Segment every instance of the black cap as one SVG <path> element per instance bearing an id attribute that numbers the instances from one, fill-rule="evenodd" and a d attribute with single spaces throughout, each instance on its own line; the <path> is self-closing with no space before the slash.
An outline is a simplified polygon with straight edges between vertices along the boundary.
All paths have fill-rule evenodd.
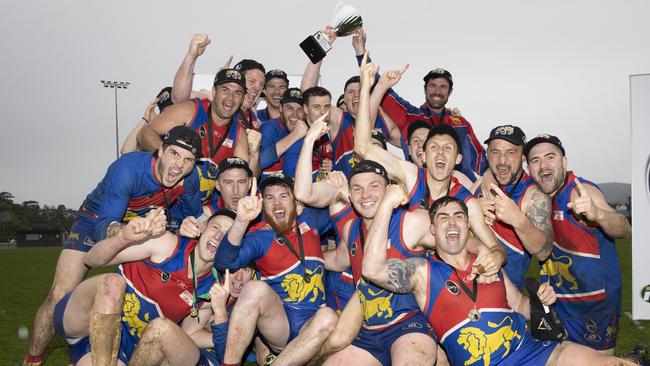
<path id="1" fill-rule="evenodd" d="M 277 172 L 279 173 L 274 173 L 269 176 L 261 182 L 259 188 L 263 195 L 266 187 L 270 186 L 274 186 L 278 185 L 285 186 L 293 190 L 294 184 L 294 180 L 290 177 L 285 175 L 281 172 Z"/>
<path id="2" fill-rule="evenodd" d="M 380 142 L 383 147 L 384 150 L 388 149 L 387 148 L 386 140 L 384 135 L 382 131 L 380 130 L 374 129 L 372 130 L 371 131 L 371 138 L 376 140 Z"/>
<path id="3" fill-rule="evenodd" d="M 271 70 L 265 74 L 265 81 L 267 82 L 271 80 L 272 79 L 277 78 L 282 79 L 289 83 L 289 79 L 288 78 L 287 73 L 279 69 L 275 69 Z"/>
<path id="4" fill-rule="evenodd" d="M 250 178 L 253 176 L 252 170 L 250 168 L 248 164 L 245 160 L 238 157 L 230 157 L 224 159 L 219 163 L 216 177 L 219 178 L 220 174 L 230 169 L 238 168 L 246 171 Z"/>
<path id="5" fill-rule="evenodd" d="M 351 169 L 349 179 L 350 181 L 354 175 L 364 173 L 373 173 L 377 174 L 381 176 L 385 179 L 387 185 L 389 182 L 388 173 L 384 167 L 380 164 L 374 161 L 370 160 L 363 160 L 358 163 Z"/>
<path id="6" fill-rule="evenodd" d="M 156 98 L 158 100 L 157 103 L 158 108 L 161 113 L 164 109 L 165 109 L 173 104 L 171 96 L 172 89 L 173 88 L 169 86 L 164 88 L 158 93 L 158 94 Z"/>
<path id="7" fill-rule="evenodd" d="M 460 154 L 461 150 L 461 146 L 459 137 L 454 127 L 446 124 L 439 124 L 432 127 L 429 132 L 424 143 L 425 147 L 430 138 L 437 135 L 447 135 L 453 138 L 457 146 L 457 149 Z"/>
<path id="8" fill-rule="evenodd" d="M 336 105 L 336 106 L 340 108 L 344 103 L 344 94 L 341 94 L 337 100 Z"/>
<path id="9" fill-rule="evenodd" d="M 526 136 L 521 128 L 511 125 L 501 125 L 503 126 L 498 126 L 491 130 L 489 138 L 483 142 L 487 144 L 492 140 L 496 139 L 500 139 L 505 140 L 515 145 L 522 146 L 526 144 Z"/>
<path id="10" fill-rule="evenodd" d="M 246 91 L 246 80 L 243 74 L 239 71 L 235 69 L 221 69 L 216 75 L 214 81 L 213 86 L 215 86 L 227 83 L 235 83 L 241 86 Z"/>
<path id="11" fill-rule="evenodd" d="M 532 148 L 538 144 L 543 143 L 549 143 L 554 145 L 558 147 L 561 151 L 563 156 L 565 155 L 565 150 L 561 142 L 558 137 L 552 135 L 546 134 L 540 134 L 528 142 L 527 143 L 524 148 L 524 155 L 528 158 L 529 153 Z"/>
<path id="12" fill-rule="evenodd" d="M 235 220 L 236 218 L 236 212 L 229 209 L 220 209 L 211 216 L 210 217 L 208 220 L 208 221 L 212 219 L 217 216 L 223 216 L 233 219 L 231 220 Z"/>
<path id="13" fill-rule="evenodd" d="M 303 105 L 304 101 L 302 92 L 300 88 L 289 88 L 287 89 L 286 89 L 280 101 L 281 104 L 292 102 L 299 103 L 297 104 Z"/>
<path id="14" fill-rule="evenodd" d="M 243 72 L 254 69 L 260 70 L 262 73 L 266 73 L 264 66 L 260 63 L 254 60 L 250 59 L 243 59 L 234 66 L 234 69 L 239 71 L 243 73 Z"/>
<path id="15" fill-rule="evenodd" d="M 453 87 L 453 80 L 452 76 L 450 72 L 442 68 L 437 68 L 430 71 L 425 75 L 423 79 L 426 85 L 427 82 L 432 79 L 440 78 L 444 78 L 448 81 L 450 89 L 454 88 Z"/>
<path id="16" fill-rule="evenodd" d="M 344 88 L 344 92 L 350 84 L 355 83 L 360 83 L 360 76 L 357 75 L 350 78 L 345 82 Z"/>
<path id="17" fill-rule="evenodd" d="M 431 124 L 423 120 L 414 120 L 408 125 L 407 130 L 407 143 L 409 142 L 413 133 L 417 130 L 421 128 L 425 128 L 429 131 L 432 127 Z"/>
<path id="18" fill-rule="evenodd" d="M 201 140 L 194 130 L 186 126 L 175 126 L 165 134 L 162 140 L 163 145 L 175 145 L 191 152 L 197 159 L 201 157 L 201 151 L 202 145 Z"/>

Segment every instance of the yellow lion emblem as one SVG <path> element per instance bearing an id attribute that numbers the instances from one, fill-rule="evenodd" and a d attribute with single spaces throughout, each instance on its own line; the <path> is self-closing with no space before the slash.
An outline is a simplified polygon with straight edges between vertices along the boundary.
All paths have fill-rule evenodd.
<path id="1" fill-rule="evenodd" d="M 548 259 L 541 268 L 540 273 L 542 276 L 546 275 L 548 279 L 546 282 L 550 284 L 551 276 L 556 276 L 556 286 L 561 287 L 564 281 L 570 282 L 572 285 L 570 289 L 576 291 L 579 287 L 577 281 L 574 276 L 570 272 L 570 268 L 572 265 L 572 259 L 567 256 L 557 256 L 552 252 L 552 257 Z M 561 261 L 560 259 L 566 259 L 566 262 Z"/>
<path id="2" fill-rule="evenodd" d="M 319 290 L 322 298 L 324 298 L 324 289 L 322 277 L 324 271 L 322 266 L 319 265 L 314 271 L 307 269 L 304 270 L 310 277 L 310 281 L 306 282 L 301 274 L 287 274 L 281 284 L 282 287 L 288 296 L 282 301 L 294 303 L 299 303 L 303 301 L 311 294 L 314 296 L 308 302 L 315 302 L 319 295 Z"/>
<path id="3" fill-rule="evenodd" d="M 375 293 L 372 289 L 368 289 L 368 294 L 372 296 L 372 298 L 366 297 L 364 293 L 360 291 L 356 291 L 362 304 L 366 321 L 375 316 L 379 318 L 389 319 L 393 317 L 393 311 L 391 307 L 391 299 L 394 294 L 385 290 L 381 290 Z M 387 295 L 389 296 L 380 296 L 383 294 Z"/>
<path id="4" fill-rule="evenodd" d="M 199 188 L 202 202 L 206 201 L 210 198 L 212 194 L 215 189 L 215 185 L 216 177 L 211 177 L 208 171 L 208 175 L 205 175 L 199 166 L 197 164 L 196 169 L 199 176 L 200 187 Z"/>
<path id="5" fill-rule="evenodd" d="M 138 316 L 141 307 L 139 299 L 135 294 L 130 293 L 126 293 L 125 296 L 122 312 L 123 312 L 122 321 L 124 321 L 128 324 L 129 328 L 129 333 L 132 335 L 136 335 L 137 332 L 137 338 L 141 338 L 143 332 L 145 328 L 150 321 L 149 313 L 144 313 L 144 322 Z"/>
<path id="6" fill-rule="evenodd" d="M 466 366 L 482 359 L 485 366 L 490 365 L 491 359 L 491 355 L 498 350 L 501 346 L 505 347 L 504 357 L 509 353 L 511 346 L 511 340 L 517 338 L 521 339 L 521 335 L 511 329 L 513 321 L 508 315 L 498 324 L 492 322 L 488 322 L 488 326 L 492 328 L 499 328 L 494 333 L 487 334 L 477 327 L 468 327 L 461 329 L 457 342 L 460 345 L 472 355 L 464 364 Z M 501 326 L 507 321 L 511 323 L 506 326 Z"/>

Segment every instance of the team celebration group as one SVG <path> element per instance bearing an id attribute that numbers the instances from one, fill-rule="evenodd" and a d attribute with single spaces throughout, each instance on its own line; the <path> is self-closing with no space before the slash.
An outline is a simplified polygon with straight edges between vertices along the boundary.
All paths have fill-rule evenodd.
<path id="1" fill-rule="evenodd" d="M 633 363 L 613 356 L 619 326 L 622 280 L 614 239 L 631 236 L 628 219 L 611 208 L 597 185 L 571 171 L 567 154 L 574 148 L 542 130 L 524 133 L 516 124 L 493 125 L 490 134 L 480 139 L 459 110 L 446 107 L 455 85 L 451 72 L 437 67 L 423 75 L 424 104 L 416 106 L 398 95 L 399 81 L 408 68 L 379 72 L 365 48 L 367 33 L 360 27 L 351 38 L 360 71 L 334 92 L 318 85 L 323 62 L 308 62 L 300 85 L 290 85 L 287 73 L 248 59 L 218 68 L 211 92 L 192 92 L 193 66 L 211 42 L 206 34 L 195 34 L 170 87 L 163 89 L 124 143 L 121 157 L 109 166 L 104 177 L 83 201 L 58 260 L 51 290 L 36 314 L 24 365 L 38 365 L 55 332 L 65 338 L 73 365 L 240 365 L 250 361 L 265 365 L 620 365 Z M 89 268 L 118 265 L 118 271 L 85 278 Z M 532 260 L 539 262 L 540 282 L 525 278 Z M 386 150 L 389 144 L 403 151 L 403 158 Z M 327 26 L 322 32 L 334 41 L 334 31 Z"/>

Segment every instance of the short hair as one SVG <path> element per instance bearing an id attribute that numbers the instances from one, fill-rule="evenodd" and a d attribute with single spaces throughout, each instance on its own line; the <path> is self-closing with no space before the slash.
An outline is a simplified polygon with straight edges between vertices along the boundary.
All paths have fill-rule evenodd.
<path id="1" fill-rule="evenodd" d="M 303 92 L 303 97 L 305 105 L 308 105 L 310 98 L 314 96 L 327 96 L 331 98 L 331 93 L 326 89 L 322 87 L 318 86 L 314 86 L 314 87 L 309 88 Z"/>
<path id="2" fill-rule="evenodd" d="M 429 210 L 429 214 L 432 224 L 435 216 L 440 208 L 444 207 L 452 203 L 457 203 L 462 209 L 466 216 L 468 216 L 468 210 L 467 206 L 464 201 L 452 196 L 447 195 L 438 199 L 434 201 Z"/>

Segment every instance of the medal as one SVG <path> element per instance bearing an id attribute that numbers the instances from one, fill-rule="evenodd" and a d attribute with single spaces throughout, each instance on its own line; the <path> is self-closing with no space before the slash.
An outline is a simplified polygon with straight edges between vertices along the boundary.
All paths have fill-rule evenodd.
<path id="1" fill-rule="evenodd" d="M 191 317 L 195 318 L 199 316 L 198 315 L 199 313 L 197 308 L 193 306 L 190 314 L 191 316 Z"/>
<path id="2" fill-rule="evenodd" d="M 304 245 L 300 229 L 300 228 L 297 224 L 296 229 L 298 244 L 298 251 L 294 246 L 290 240 L 283 234 L 277 234 L 275 239 L 279 244 L 284 245 L 289 249 L 292 254 L 296 257 L 304 268 L 305 272 L 302 276 L 304 283 L 311 283 L 311 274 L 307 273 L 307 265 L 305 260 L 305 256 Z"/>
<path id="3" fill-rule="evenodd" d="M 311 281 L 311 275 L 309 274 L 304 274 L 303 277 L 304 282 L 306 283 L 310 283 Z"/>
<path id="4" fill-rule="evenodd" d="M 170 273 L 168 272 L 163 271 L 161 274 L 161 281 L 164 283 L 168 281 L 170 277 Z"/>
<path id="5" fill-rule="evenodd" d="M 480 319 L 480 313 L 475 307 L 468 312 L 468 317 L 470 321 L 475 322 L 479 321 Z"/>

